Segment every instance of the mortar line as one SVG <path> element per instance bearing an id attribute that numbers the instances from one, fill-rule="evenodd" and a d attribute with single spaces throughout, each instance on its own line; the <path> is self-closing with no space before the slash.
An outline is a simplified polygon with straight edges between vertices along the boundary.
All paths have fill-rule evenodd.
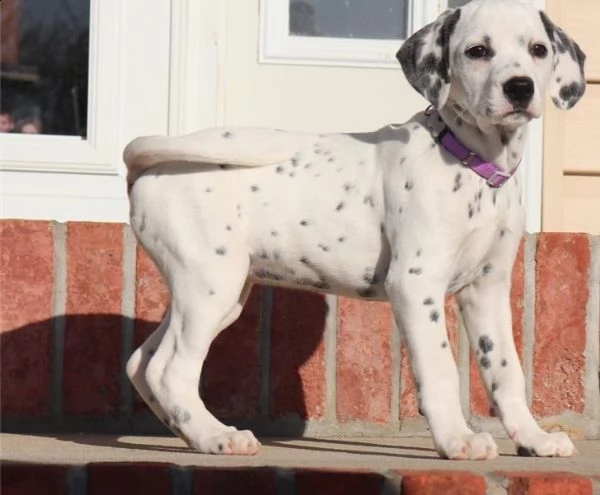
<path id="1" fill-rule="evenodd" d="M 458 313 L 457 324 L 458 351 L 459 392 L 462 410 L 465 418 L 471 418 L 471 391 L 470 368 L 470 344 L 468 334 L 462 318 L 462 315 L 459 309 Z"/>
<path id="2" fill-rule="evenodd" d="M 600 303 L 600 236 L 589 236 L 590 247 L 591 251 L 591 262 L 589 278 L 589 295 L 587 307 L 585 365 L 585 396 L 584 415 L 600 421 Z"/>
<path id="3" fill-rule="evenodd" d="M 398 425 L 398 430 L 400 427 L 400 407 L 401 395 L 400 391 L 401 383 L 401 347 L 400 330 L 392 314 L 391 352 L 391 359 L 392 357 L 391 370 L 392 375 L 391 378 L 391 425 Z"/>
<path id="4" fill-rule="evenodd" d="M 272 327 L 273 297 L 273 287 L 263 286 L 261 289 L 261 311 L 259 331 L 259 348 L 260 370 L 259 409 L 259 414 L 268 418 L 271 408 L 271 349 Z"/>
<path id="5" fill-rule="evenodd" d="M 68 495 L 86 495 L 88 492 L 88 479 L 87 470 L 86 466 L 70 466 L 67 473 L 67 479 Z"/>
<path id="6" fill-rule="evenodd" d="M 192 494 L 193 488 L 193 473 L 190 467 L 184 466 L 170 466 L 168 469 L 171 479 L 171 493 L 178 495 L 188 495 Z"/>
<path id="7" fill-rule="evenodd" d="M 63 383 L 64 361 L 65 321 L 67 298 L 67 256 L 66 251 L 67 225 L 63 223 L 52 222 L 52 227 L 54 246 L 54 268 L 53 301 L 52 310 L 53 314 L 52 333 L 51 407 L 52 416 L 57 417 L 62 416 L 63 408 Z"/>
<path id="8" fill-rule="evenodd" d="M 537 234 L 526 234 L 524 254 L 524 305 L 523 328 L 523 370 L 525 378 L 527 402 L 530 408 L 532 404 L 533 388 L 533 368 L 535 337 L 535 315 L 536 293 L 536 264 Z"/>
<path id="9" fill-rule="evenodd" d="M 121 341 L 121 361 L 119 381 L 119 385 L 121 401 L 121 412 L 127 415 L 132 414 L 134 396 L 132 386 L 126 373 L 126 364 L 133 351 L 133 347 L 135 323 L 135 292 L 136 270 L 136 239 L 130 227 L 125 225 L 123 233 L 123 240 L 124 246 L 122 264 L 123 288 L 122 306 L 121 310 L 122 314 Z"/>
<path id="10" fill-rule="evenodd" d="M 295 476 L 295 470 L 288 468 L 275 468 L 275 477 L 276 491 L 277 495 L 297 495 L 297 490 Z"/>
<path id="11" fill-rule="evenodd" d="M 337 423 L 337 355 L 338 323 L 339 319 L 338 310 L 339 308 L 337 295 L 326 295 L 325 299 L 327 306 L 327 311 L 325 323 L 324 342 L 325 376 L 325 409 L 324 420 L 333 423 Z"/>

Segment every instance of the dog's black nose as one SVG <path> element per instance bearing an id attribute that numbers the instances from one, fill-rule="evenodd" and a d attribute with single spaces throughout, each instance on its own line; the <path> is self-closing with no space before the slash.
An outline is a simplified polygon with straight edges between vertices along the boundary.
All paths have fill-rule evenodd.
<path id="1" fill-rule="evenodd" d="M 532 79 L 528 77 L 513 77 L 503 84 L 503 90 L 508 99 L 516 107 L 514 108 L 524 109 L 528 106 L 534 94 L 534 83 Z"/>

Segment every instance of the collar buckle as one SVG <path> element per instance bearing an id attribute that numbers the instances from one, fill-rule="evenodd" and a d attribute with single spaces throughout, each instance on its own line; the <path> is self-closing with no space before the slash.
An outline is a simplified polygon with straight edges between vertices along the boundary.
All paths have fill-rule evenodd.
<path id="1" fill-rule="evenodd" d="M 486 181 L 489 186 L 494 187 L 499 187 L 503 185 L 506 181 L 512 177 L 512 174 L 508 173 L 499 170 L 495 170 L 492 174 Z"/>

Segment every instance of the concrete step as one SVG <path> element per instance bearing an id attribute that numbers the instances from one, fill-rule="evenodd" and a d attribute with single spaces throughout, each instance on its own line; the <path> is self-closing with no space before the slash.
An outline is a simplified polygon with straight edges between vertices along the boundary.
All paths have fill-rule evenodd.
<path id="1" fill-rule="evenodd" d="M 441 494 L 511 494 L 600 495 L 600 440 L 583 440 L 575 442 L 580 455 L 567 459 L 523 458 L 515 455 L 513 445 L 508 440 L 498 440 L 501 456 L 493 461 L 448 461 L 438 459 L 429 437 L 402 436 L 390 438 L 374 437 L 303 438 L 299 439 L 262 438 L 263 447 L 256 456 L 208 456 L 189 451 L 179 439 L 170 437 L 1 434 L 2 495 L 41 494 L 72 495 L 167 494 L 180 495 L 203 494 L 311 494 L 412 494 L 416 495 Z"/>

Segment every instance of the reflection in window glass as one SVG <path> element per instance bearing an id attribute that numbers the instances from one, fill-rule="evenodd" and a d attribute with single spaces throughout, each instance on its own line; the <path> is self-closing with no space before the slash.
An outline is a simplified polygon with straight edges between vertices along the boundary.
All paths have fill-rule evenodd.
<path id="1" fill-rule="evenodd" d="M 0 45 L 0 131 L 7 132 L 86 136 L 87 128 L 88 72 L 90 0 L 1 0 L 0 5 L 1 36 Z"/>
<path id="2" fill-rule="evenodd" d="M 290 35 L 305 36 L 369 39 L 401 39 L 405 37 L 407 29 L 406 0 L 289 0 L 289 31 Z"/>

